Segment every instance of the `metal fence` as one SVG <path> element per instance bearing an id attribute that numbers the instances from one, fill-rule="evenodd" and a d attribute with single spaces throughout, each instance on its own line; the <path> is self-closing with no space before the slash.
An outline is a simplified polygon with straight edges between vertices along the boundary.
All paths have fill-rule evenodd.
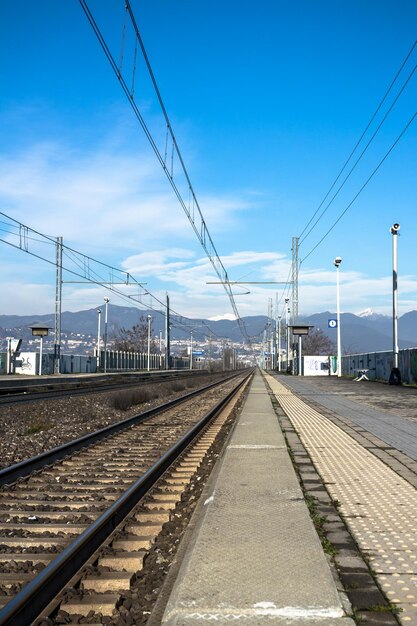
<path id="1" fill-rule="evenodd" d="M 99 363 L 97 358 L 97 354 L 89 356 L 83 355 L 70 355 L 60 354 L 60 374 L 104 372 L 105 353 L 101 350 Z M 148 354 L 132 353 L 117 351 L 107 351 L 106 372 L 148 370 Z M 15 374 L 35 375 L 39 374 L 40 356 L 38 352 L 21 352 L 16 358 L 14 372 Z M 160 354 L 149 354 L 149 370 L 165 370 L 165 356 Z M 50 353 L 42 353 L 42 374 L 54 374 L 54 355 Z M 188 357 L 171 357 L 169 363 L 170 369 L 188 369 L 191 365 Z M 0 374 L 7 374 L 7 353 L 0 353 Z"/>
<path id="2" fill-rule="evenodd" d="M 383 351 L 342 356 L 342 375 L 357 376 L 358 370 L 367 370 L 367 377 L 371 380 L 381 380 L 388 381 L 394 364 L 393 351 Z M 413 384 L 417 384 L 417 348 L 399 350 L 399 368 L 403 382 Z"/>

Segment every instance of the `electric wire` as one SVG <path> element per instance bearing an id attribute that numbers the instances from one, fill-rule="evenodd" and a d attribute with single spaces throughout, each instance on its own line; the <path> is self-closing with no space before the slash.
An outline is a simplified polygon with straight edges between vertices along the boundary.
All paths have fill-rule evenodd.
<path id="1" fill-rule="evenodd" d="M 386 113 L 362 151 L 352 167 L 337 190 L 319 216 L 304 237 L 300 240 L 299 245 L 301 246 L 302 244 L 315 228 L 329 208 L 353 172 L 365 153 L 369 147 L 395 105 L 417 68 L 417 63 L 410 73 L 404 84 Z"/>
<path id="2" fill-rule="evenodd" d="M 321 208 L 341 176 L 371 125 L 389 94 L 417 44 L 417 40 L 415 40 L 395 76 L 384 95 L 372 116 L 354 147 L 334 181 L 314 213 L 298 237 L 301 238 Z M 300 241 L 300 245 L 311 231 Z M 414 73 L 416 67 L 414 67 L 412 73 Z M 410 77 L 410 75 L 406 82 L 407 84 Z M 336 196 L 334 196 L 331 202 L 333 201 Z M 354 167 L 356 167 L 357 161 Z M 397 100 L 399 96 L 395 99 Z"/>
<path id="3" fill-rule="evenodd" d="M 113 272 L 117 272 L 127 277 L 125 284 L 130 284 L 129 279 L 138 286 L 143 288 L 141 284 L 131 274 L 82 253 L 62 243 L 63 256 L 68 258 L 83 274 L 67 266 L 62 265 L 62 269 L 71 274 L 79 278 L 83 278 L 93 285 L 104 287 L 118 296 L 118 297 L 127 302 L 135 301 L 138 305 L 143 304 L 135 298 L 124 293 L 113 284 L 106 281 L 106 277 L 99 274 L 89 267 L 89 276 L 86 276 L 85 265 L 76 257 L 81 257 L 89 262 L 98 264 Z M 41 240 L 27 236 L 27 239 L 43 243 L 56 245 L 56 241 L 51 237 L 22 224 L 4 213 L 0 212 L 1 214 L 29 232 L 34 232 L 44 239 Z M 31 251 L 0 237 L 0 241 L 16 249 L 24 252 L 55 267 L 56 267 L 56 261 Z M 188 329 L 197 322 L 200 322 L 210 333 L 219 338 L 219 335 L 203 320 L 192 320 L 184 316 L 171 308 L 170 311 L 172 315 L 190 322 L 190 325 L 182 324 L 183 330 Z M 143 295 L 147 295 L 165 310 L 166 304 L 159 298 L 146 289 Z M 150 303 L 145 310 L 149 309 L 157 313 L 161 312 Z M 6 230 L 6 233 L 19 238 L 19 232 L 12 233 Z"/>
<path id="4" fill-rule="evenodd" d="M 417 111 L 416 111 L 403 129 L 400 134 L 370 175 L 350 202 L 336 220 L 334 221 L 332 225 L 323 236 L 302 260 L 300 261 L 300 265 L 308 258 L 327 237 L 346 213 L 356 200 L 377 172 L 392 151 L 413 122 L 417 115 Z"/>
<path id="5" fill-rule="evenodd" d="M 79 0 L 82 8 L 130 104 L 172 188 L 179 202 L 190 221 L 191 225 L 222 284 L 228 296 L 241 331 L 244 337 L 250 342 L 244 323 L 239 314 L 234 298 L 227 272 L 217 252 L 216 248 L 209 232 L 181 154 L 165 107 L 140 34 L 129 0 L 125 0 L 125 5 L 127 9 L 149 73 L 155 92 L 167 125 L 167 130 L 171 137 L 173 154 L 174 148 L 193 199 L 193 208 L 196 207 L 201 221 L 198 228 L 173 178 L 173 156 L 171 160 L 171 171 L 168 170 L 166 163 L 151 134 L 126 82 L 123 77 L 107 44 L 85 0 Z"/>

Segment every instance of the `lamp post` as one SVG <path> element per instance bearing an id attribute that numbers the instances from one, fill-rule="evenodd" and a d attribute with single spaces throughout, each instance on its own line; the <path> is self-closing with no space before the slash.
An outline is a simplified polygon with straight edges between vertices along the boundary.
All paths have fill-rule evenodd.
<path id="1" fill-rule="evenodd" d="M 289 301 L 289 298 L 285 298 L 286 314 L 286 369 L 288 373 L 289 371 L 289 326 L 288 324 L 290 309 L 288 305 Z"/>
<path id="2" fill-rule="evenodd" d="M 40 337 L 40 355 L 39 370 L 38 374 L 42 376 L 42 367 L 43 345 L 43 337 L 48 335 L 49 329 L 49 327 L 38 324 L 31 327 L 30 327 L 32 332 L 32 336 L 35 336 Z"/>
<path id="3" fill-rule="evenodd" d="M 150 369 L 150 348 L 151 330 L 151 326 L 152 316 L 148 314 L 147 317 L 148 328 L 147 345 L 147 370 L 149 373 Z"/>
<path id="4" fill-rule="evenodd" d="M 339 267 L 342 261 L 343 260 L 339 257 L 334 258 L 334 264 L 336 268 L 336 288 L 337 310 L 337 376 L 341 378 L 341 340 L 340 317 L 340 306 L 339 273 Z"/>
<path id="5" fill-rule="evenodd" d="M 302 335 L 308 335 L 310 328 L 313 328 L 313 326 L 304 324 L 291 324 L 291 330 L 294 337 L 298 336 L 298 375 L 301 376 L 303 375 L 302 358 Z"/>
<path id="6" fill-rule="evenodd" d="M 397 246 L 398 240 L 398 232 L 400 228 L 400 224 L 396 223 L 389 229 L 392 235 L 392 254 L 393 276 L 393 365 L 389 381 L 392 384 L 401 385 L 401 375 L 399 369 L 399 359 L 398 336 L 398 250 Z"/>
<path id="7" fill-rule="evenodd" d="M 280 373 L 281 369 L 281 320 L 282 316 L 280 314 L 278 317 L 278 370 Z"/>
<path id="8" fill-rule="evenodd" d="M 104 373 L 108 372 L 107 371 L 107 351 L 108 329 L 108 305 L 110 301 L 110 297 L 104 297 L 105 307 L 105 316 L 104 337 L 104 353 L 105 351 L 104 360 Z"/>
<path id="9" fill-rule="evenodd" d="M 193 368 L 193 330 L 191 330 L 190 335 L 190 370 L 194 369 Z"/>
<path id="10" fill-rule="evenodd" d="M 98 322 L 97 343 L 97 371 L 99 370 L 100 364 L 100 351 L 101 321 L 101 314 L 102 312 L 100 308 L 97 310 L 98 316 Z"/>

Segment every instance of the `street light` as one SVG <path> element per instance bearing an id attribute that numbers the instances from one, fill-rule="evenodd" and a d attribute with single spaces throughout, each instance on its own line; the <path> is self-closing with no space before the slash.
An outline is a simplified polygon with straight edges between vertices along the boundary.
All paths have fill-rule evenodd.
<path id="1" fill-rule="evenodd" d="M 102 312 L 100 308 L 97 310 L 98 316 L 98 322 L 97 343 L 97 371 L 99 370 L 100 364 L 100 350 L 101 320 L 101 314 Z"/>
<path id="2" fill-rule="evenodd" d="M 289 371 L 289 326 L 288 324 L 290 309 L 288 305 L 289 301 L 289 298 L 285 298 L 286 312 L 286 369 L 288 373 Z"/>
<path id="3" fill-rule="evenodd" d="M 191 330 L 190 333 L 190 370 L 194 369 L 193 368 L 193 330 Z"/>
<path id="4" fill-rule="evenodd" d="M 339 267 L 342 261 L 341 257 L 336 257 L 334 260 L 334 264 L 336 268 L 336 272 L 337 310 L 337 376 L 341 378 L 341 340 L 340 317 L 340 305 L 339 282 Z"/>
<path id="5" fill-rule="evenodd" d="M 147 317 L 148 328 L 147 347 L 147 370 L 149 373 L 150 369 L 150 346 L 151 330 L 151 326 L 152 316 L 148 314 Z"/>
<path id="6" fill-rule="evenodd" d="M 390 229 L 392 236 L 392 253 L 393 275 L 393 365 L 389 381 L 390 384 L 394 384 L 401 385 L 401 376 L 399 368 L 398 328 L 398 255 L 397 251 L 398 233 L 401 224 L 395 223 Z"/>
<path id="7" fill-rule="evenodd" d="M 40 350 L 39 371 L 39 375 L 42 375 L 42 368 L 43 346 L 43 337 L 47 336 L 49 331 L 49 327 L 43 325 L 37 324 L 38 325 L 31 326 L 32 336 L 35 336 L 40 337 Z"/>
<path id="8" fill-rule="evenodd" d="M 107 350 L 108 328 L 108 303 L 110 302 L 110 298 L 108 297 L 104 297 L 105 307 L 105 319 L 104 340 L 104 349 L 105 353 L 104 360 L 104 373 L 108 372 L 107 371 Z"/>
<path id="9" fill-rule="evenodd" d="M 280 314 L 278 317 L 278 370 L 280 373 L 281 369 L 281 320 L 282 316 Z"/>

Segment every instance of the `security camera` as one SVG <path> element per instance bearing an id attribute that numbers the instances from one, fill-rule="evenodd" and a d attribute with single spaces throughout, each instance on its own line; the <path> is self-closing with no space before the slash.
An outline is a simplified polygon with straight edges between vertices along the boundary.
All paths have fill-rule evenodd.
<path id="1" fill-rule="evenodd" d="M 288 303 L 289 302 L 289 298 L 285 298 L 285 303 Z"/>
<path id="2" fill-rule="evenodd" d="M 394 223 L 392 227 L 390 229 L 391 234 L 397 234 L 400 228 L 400 224 L 396 223 Z"/>
<path id="3" fill-rule="evenodd" d="M 336 257 L 334 260 L 334 266 L 335 264 L 336 268 L 338 268 L 342 261 L 343 260 L 339 257 Z"/>
<path id="4" fill-rule="evenodd" d="M 104 302 L 106 303 L 110 302 L 110 298 L 108 297 L 104 297 Z"/>

